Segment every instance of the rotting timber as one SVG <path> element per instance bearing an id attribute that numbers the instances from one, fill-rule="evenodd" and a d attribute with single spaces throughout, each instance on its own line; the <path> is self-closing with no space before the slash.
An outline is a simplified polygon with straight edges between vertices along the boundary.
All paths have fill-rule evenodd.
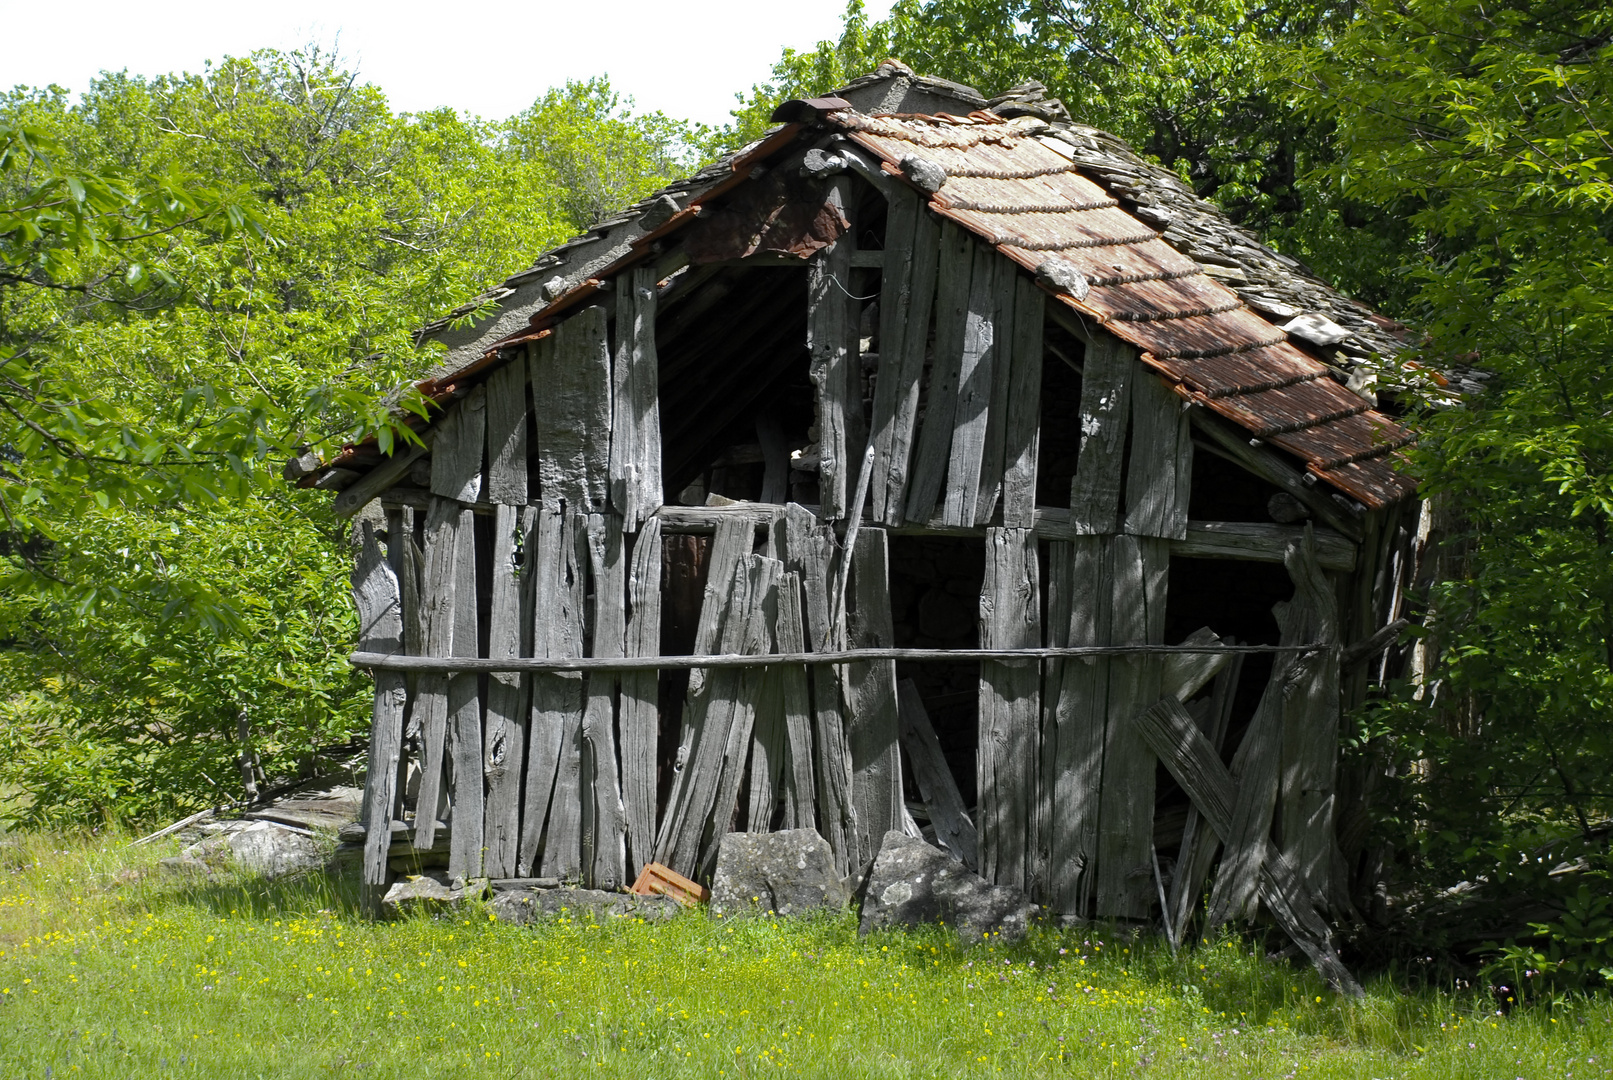
<path id="1" fill-rule="evenodd" d="M 1326 919 L 1350 918 L 1372 884 L 1362 822 L 1366 783 L 1339 770 L 1339 716 L 1394 670 L 1400 587 L 1411 570 L 1416 485 L 1395 467 L 1409 436 L 1341 362 L 1387 324 L 1296 271 L 1292 288 L 1264 277 L 1247 303 L 1202 248 L 1213 210 L 1193 202 L 1190 236 L 1176 245 L 1153 193 L 1191 197 L 1029 94 L 987 108 L 974 92 L 887 66 L 833 98 L 786 104 L 772 136 L 596 231 L 490 299 L 481 329 L 455 338 L 452 369 L 421 386 L 440 406 L 417 449 L 387 457 L 368 444 L 304 473 L 303 483 L 336 489 L 339 513 L 365 513 L 354 591 L 363 623 L 356 661 L 376 671 L 364 880 L 374 899 L 397 869 L 436 859 L 465 876 L 558 878 L 619 887 L 652 860 L 704 879 L 725 832 L 816 827 L 845 873 L 864 867 L 891 828 L 930 838 L 994 882 L 1022 888 L 1056 919 L 1164 920 L 1168 933 L 1268 913 L 1338 987 L 1354 986 L 1330 947 Z M 1277 327 L 1287 298 L 1324 297 L 1326 311 Z M 1364 328 L 1340 350 L 1317 344 L 1317 323 L 1350 337 L 1333 316 Z"/>

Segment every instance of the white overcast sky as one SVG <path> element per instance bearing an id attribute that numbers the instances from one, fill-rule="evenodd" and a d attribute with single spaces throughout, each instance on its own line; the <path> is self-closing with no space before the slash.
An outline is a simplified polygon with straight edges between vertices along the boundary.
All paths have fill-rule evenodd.
<path id="1" fill-rule="evenodd" d="M 633 96 L 639 108 L 713 124 L 725 122 L 736 93 L 765 78 L 784 46 L 801 49 L 838 35 L 844 0 L 792 0 L 788 4 L 709 0 L 686 4 L 635 0 L 531 0 L 502 4 L 353 0 L 168 1 L 149 4 L 84 0 L 64 8 L 43 0 L 1 0 L 0 86 L 61 84 L 76 94 L 102 69 L 148 75 L 201 70 L 204 61 L 265 47 L 294 48 L 311 42 L 339 44 L 339 52 L 364 78 L 384 89 L 395 111 L 417 111 L 446 105 L 488 118 L 505 118 L 529 105 L 544 89 L 605 73 L 618 91 Z M 868 0 L 870 18 L 884 18 L 892 0 Z"/>

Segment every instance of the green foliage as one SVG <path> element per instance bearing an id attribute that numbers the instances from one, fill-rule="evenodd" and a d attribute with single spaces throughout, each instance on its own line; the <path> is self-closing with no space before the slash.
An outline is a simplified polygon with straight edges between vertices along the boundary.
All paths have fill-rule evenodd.
<path id="1" fill-rule="evenodd" d="M 1485 975 L 1521 995 L 1535 996 L 1598 988 L 1613 981 L 1613 897 L 1606 894 L 1606 874 L 1600 875 L 1595 893 L 1590 885 L 1581 885 L 1567 902 L 1567 909 L 1559 920 L 1529 924 L 1538 940 L 1520 945 L 1516 940 L 1487 945 L 1496 955 L 1485 967 Z"/>
<path id="2" fill-rule="evenodd" d="M 75 104 L 57 93 L 19 90 L 0 102 L 0 444 L 9 483 L 0 485 L 0 636 L 0 780 L 16 794 L 7 813 L 29 820 L 151 816 L 239 794 L 238 756 L 250 748 L 271 777 L 289 775 L 312 746 L 342 742 L 365 727 L 365 683 L 342 660 L 353 639 L 343 546 L 325 495 L 287 491 L 278 463 L 307 444 L 327 453 L 371 432 L 402 438 L 398 411 L 423 408 L 417 397 L 392 392 L 435 362 L 436 352 L 416 349 L 413 331 L 590 224 L 601 208 L 635 199 L 686 169 L 690 132 L 659 115 L 635 115 L 602 80 L 551 91 L 514 119 L 486 123 L 444 110 L 401 116 L 327 54 L 266 51 L 180 77 L 104 76 Z M 244 716 L 250 745 L 237 741 Z"/>

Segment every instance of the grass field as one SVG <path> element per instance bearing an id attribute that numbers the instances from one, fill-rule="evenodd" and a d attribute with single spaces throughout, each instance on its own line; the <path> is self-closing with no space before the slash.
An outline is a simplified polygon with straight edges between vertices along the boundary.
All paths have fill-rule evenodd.
<path id="1" fill-rule="evenodd" d="M 538 929 L 508 927 L 475 910 L 456 920 L 371 924 L 357 918 L 343 888 L 320 876 L 274 885 L 243 877 L 186 885 L 146 871 L 164 851 L 127 849 L 112 841 L 24 835 L 0 847 L 0 1077 L 309 1077 L 351 1073 L 368 1076 L 879 1077 L 1046 1076 L 1453 1078 L 1584 1077 L 1613 1075 L 1613 1006 L 1600 998 L 1498 1012 L 1494 998 L 1400 989 L 1388 977 L 1371 980 L 1364 1001 L 1336 999 L 1307 971 L 1264 961 L 1240 940 L 1225 940 L 1172 957 L 1161 946 L 1093 931 L 1037 934 L 1020 945 L 962 948 L 943 930 L 858 937 L 850 915 L 809 921 L 713 920 L 696 913 L 660 925 L 563 921 Z"/>

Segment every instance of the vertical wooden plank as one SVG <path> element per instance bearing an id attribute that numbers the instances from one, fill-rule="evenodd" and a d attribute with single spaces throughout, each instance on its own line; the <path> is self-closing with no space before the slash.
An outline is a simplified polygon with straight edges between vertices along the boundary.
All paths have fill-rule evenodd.
<path id="1" fill-rule="evenodd" d="M 876 452 L 871 490 L 871 520 L 897 525 L 902 523 L 923 366 L 929 337 L 930 316 L 934 301 L 940 229 L 916 194 L 902 187 L 890 191 L 880 295 L 880 358 L 873 410 L 872 437 Z"/>
<path id="2" fill-rule="evenodd" d="M 915 683 L 909 678 L 898 685 L 900 736 L 914 770 L 915 779 L 928 810 L 939 844 L 972 871 L 979 866 L 977 830 L 968 815 L 961 796 L 933 729 Z"/>
<path id="3" fill-rule="evenodd" d="M 935 349 L 924 414 L 909 478 L 905 517 L 909 522 L 926 523 L 933 517 L 946 479 L 955 422 L 974 261 L 974 241 L 964 228 L 948 221 L 941 226 L 935 309 Z"/>
<path id="4" fill-rule="evenodd" d="M 492 673 L 488 679 L 484 772 L 487 778 L 487 800 L 484 829 L 486 874 L 490 877 L 516 877 L 519 861 L 521 787 L 525 772 L 525 742 L 527 722 L 527 679 L 517 673 Z M 516 561 L 517 542 L 526 534 L 520 508 L 499 503 L 494 513 L 488 655 L 496 660 L 530 654 L 530 611 L 523 610 L 529 591 L 524 586 L 522 568 Z M 524 462 L 520 482 L 525 489 Z"/>
<path id="5" fill-rule="evenodd" d="M 430 488 L 433 494 L 462 502 L 476 502 L 482 489 L 483 460 L 486 422 L 486 388 L 484 384 L 475 388 L 457 402 L 450 405 L 447 413 L 439 423 L 438 433 L 432 445 Z"/>
<path id="6" fill-rule="evenodd" d="M 439 657 L 452 656 L 454 624 L 459 505 L 451 500 L 433 496 L 429 505 L 426 526 L 426 561 L 421 600 L 424 655 Z M 444 791 L 445 753 L 447 738 L 447 676 L 441 673 L 423 673 L 418 682 L 415 710 L 420 722 L 421 781 L 417 796 L 414 847 L 427 851 L 435 844 L 435 832 Z"/>
<path id="7" fill-rule="evenodd" d="M 1182 468 L 1183 433 L 1189 426 L 1180 398 L 1157 376 L 1142 374 L 1134 379 L 1131 394 L 1131 451 L 1127 468 L 1125 532 L 1133 535 L 1185 540 L 1187 489 L 1177 490 Z M 1191 439 L 1186 440 L 1188 457 L 1186 465 L 1190 482 Z"/>
<path id="8" fill-rule="evenodd" d="M 971 277 L 960 359 L 954 422 L 942 508 L 942 524 L 954 526 L 974 526 L 989 423 L 989 408 L 993 394 L 994 370 L 998 348 L 996 323 L 998 282 L 1002 261 L 990 244 L 973 244 Z"/>
<path id="9" fill-rule="evenodd" d="M 527 452 L 527 364 L 517 360 L 496 371 L 487 382 L 487 492 L 489 500 L 496 504 L 522 506 L 528 502 Z"/>
<path id="10" fill-rule="evenodd" d="M 991 521 L 1003 486 L 1006 440 L 1017 359 L 1014 354 L 1018 274 L 1015 265 L 998 256 L 994 261 L 994 335 L 991 396 L 973 524 L 984 525 Z"/>
<path id="11" fill-rule="evenodd" d="M 1016 291 L 1012 332 L 1010 389 L 1004 427 L 1003 522 L 1006 527 L 1033 528 L 1038 464 L 1043 350 L 1044 294 L 1034 282 L 1015 273 L 1014 278 Z"/>
<path id="12" fill-rule="evenodd" d="M 534 684 L 534 728 L 539 727 L 538 704 L 546 710 L 540 722 L 545 729 L 558 729 L 558 746 L 550 810 L 543 844 L 542 875 L 569 881 L 580 881 L 584 869 L 582 848 L 584 777 L 582 771 L 582 724 L 584 709 L 584 680 L 576 673 L 565 673 L 559 682 L 541 688 Z M 550 655 L 581 656 L 583 652 L 584 577 L 588 560 L 585 514 L 567 511 L 558 525 L 558 572 L 549 608 L 554 611 Z M 543 618 L 541 601 L 539 619 Z"/>
<path id="13" fill-rule="evenodd" d="M 1182 940 L 1220 847 L 1219 836 L 1200 812 L 1196 803 L 1190 807 L 1167 905 L 1167 914 L 1177 940 Z M 1218 761 L 1230 722 L 1232 709 L 1245 658 L 1234 654 L 1218 674 L 1212 692 L 1205 734 Z M 1236 640 L 1228 639 L 1227 644 L 1236 644 Z"/>
<path id="14" fill-rule="evenodd" d="M 780 802 L 788 802 L 787 758 L 783 690 L 779 668 L 769 668 L 757 673 L 758 691 L 754 700 L 752 740 L 750 751 L 747 831 L 760 832 L 771 831 L 776 808 Z M 777 590 L 776 585 L 765 602 L 769 609 L 764 616 L 770 636 L 777 624 Z M 787 804 L 783 815 L 786 822 L 794 816 Z"/>
<path id="15" fill-rule="evenodd" d="M 850 709 L 846 737 L 852 765 L 852 793 L 856 824 L 856 860 L 860 863 L 874 857 L 886 831 L 901 827 L 905 807 L 903 803 L 894 661 L 874 661 L 848 665 L 846 680 Z M 852 606 L 848 627 L 848 642 L 852 648 L 893 648 L 894 634 L 890 608 L 888 550 L 884 529 L 862 529 L 852 553 Z"/>
<path id="16" fill-rule="evenodd" d="M 627 884 L 625 855 L 626 817 L 622 799 L 616 735 L 616 672 L 590 672 L 587 681 L 587 703 L 583 721 L 583 734 L 587 755 L 589 787 L 593 802 L 592 830 L 584 849 L 592 853 L 591 865 L 585 867 L 585 879 L 593 887 L 611 889 Z M 591 514 L 587 521 L 588 552 L 593 584 L 592 656 L 616 659 L 625 655 L 627 566 L 621 521 L 615 514 Z"/>
<path id="17" fill-rule="evenodd" d="M 1278 846 L 1297 868 L 1300 880 L 1319 898 L 1329 898 L 1334 838 L 1334 802 L 1340 705 L 1339 665 L 1336 649 L 1329 648 L 1297 658 L 1294 673 L 1295 690 L 1284 700 Z M 1317 563 L 1313 529 L 1307 523 L 1304 541 L 1290 545 L 1284 560 L 1296 588 L 1295 603 L 1304 616 L 1304 627 L 1298 634 L 1311 644 L 1337 645 L 1339 620 L 1335 588 Z"/>
<path id="18" fill-rule="evenodd" d="M 852 392 L 857 383 L 857 328 L 849 286 L 855 233 L 853 229 L 811 257 L 808 272 L 808 342 L 810 354 L 810 376 L 815 388 L 820 446 L 820 490 L 824 517 L 837 520 L 846 516 L 860 450 L 849 438 L 853 429 L 860 426 L 861 399 Z M 829 181 L 843 208 L 850 206 L 851 181 L 844 176 Z"/>
<path id="19" fill-rule="evenodd" d="M 1097 913 L 1101 917 L 1146 919 L 1157 892 L 1150 872 L 1156 760 L 1130 719 L 1160 697 L 1160 666 L 1157 659 L 1145 656 L 1129 656 L 1112 661 L 1109 683 L 1100 816 Z M 1127 536 L 1112 538 L 1113 640 L 1115 644 L 1162 644 L 1168 542 Z"/>
<path id="20" fill-rule="evenodd" d="M 571 673 L 534 673 L 530 680 L 531 705 L 524 789 L 518 876 L 531 876 L 539 872 L 543 837 L 548 823 L 567 717 L 581 709 L 581 676 Z M 560 657 L 580 655 L 580 615 L 572 605 L 573 591 L 569 585 L 566 551 L 566 521 L 562 511 L 542 506 L 533 508 L 527 535 L 528 607 L 532 614 L 531 638 L 533 656 Z"/>
<path id="21" fill-rule="evenodd" d="M 612 503 L 623 517 L 625 528 L 632 533 L 661 505 L 661 445 L 658 394 L 658 357 L 654 338 L 658 290 L 653 267 L 641 267 L 617 277 L 615 352 L 612 371 L 613 403 L 609 466 Z"/>
<path id="22" fill-rule="evenodd" d="M 1037 661 L 982 661 L 979 688 L 979 741 L 976 760 L 980 813 L 981 875 L 996 883 L 1027 890 L 1031 887 L 1032 813 L 1039 770 L 1040 671 Z M 1041 646 L 1039 570 L 1033 531 L 1026 529 L 987 529 L 985 574 L 980 597 L 980 637 L 982 649 L 1036 648 Z"/>
<path id="23" fill-rule="evenodd" d="M 402 672 L 376 669 L 364 810 L 365 836 L 363 871 L 363 899 L 366 912 L 377 915 L 388 880 L 388 859 L 402 745 L 404 711 L 406 702 L 405 683 Z M 363 522 L 361 552 L 351 574 L 352 593 L 359 620 L 359 650 L 389 655 L 403 653 L 403 628 L 399 580 L 383 554 L 371 523 Z M 388 528 L 389 547 L 402 551 L 400 530 Z"/>
<path id="24" fill-rule="evenodd" d="M 572 353 L 568 323 L 561 323 L 549 336 L 532 343 L 528 351 L 529 379 L 533 392 L 538 487 L 542 505 L 552 511 L 559 511 L 563 502 L 577 497 L 576 487 L 567 483 L 567 475 L 580 470 L 582 465 L 580 418 L 583 412 L 573 380 L 567 377 Z"/>
<path id="25" fill-rule="evenodd" d="M 447 684 L 447 705 L 452 766 L 449 872 L 467 877 L 482 876 L 485 803 L 481 709 L 478 675 L 469 672 L 450 674 Z M 454 628 L 451 655 L 458 657 L 479 656 L 475 527 L 475 513 L 467 507 L 460 509 L 456 531 Z"/>
<path id="26" fill-rule="evenodd" d="M 816 828 L 816 801 L 813 764 L 812 714 L 806 667 L 793 665 L 776 667 L 788 748 L 788 828 Z M 799 573 L 787 572 L 780 577 L 774 635 L 778 653 L 807 652 Z"/>
<path id="27" fill-rule="evenodd" d="M 603 305 L 594 305 L 581 310 L 568 321 L 579 338 L 578 353 L 579 374 L 585 388 L 584 438 L 585 492 L 576 505 L 591 512 L 604 511 L 609 505 L 609 462 L 612 415 L 610 354 L 606 313 Z"/>
<path id="28" fill-rule="evenodd" d="M 608 504 L 611 403 L 609 344 L 603 306 L 595 305 L 582 309 L 558 325 L 550 338 L 540 340 L 530 353 L 530 377 L 534 392 L 540 489 L 545 505 L 556 506 L 563 501 L 568 508 L 589 513 L 601 510 Z"/>
<path id="29" fill-rule="evenodd" d="M 852 765 L 847 745 L 839 670 L 832 665 L 818 664 L 809 668 L 817 752 L 817 795 L 820 829 L 835 855 L 838 872 L 845 876 L 853 868 L 852 859 L 856 823 L 851 792 Z M 831 559 L 834 546 L 828 527 L 820 526 L 811 512 L 794 502 L 785 506 L 785 564 L 800 574 L 805 601 L 804 608 L 808 648 L 814 652 L 832 648 L 839 635 L 832 619 L 830 604 Z"/>
<path id="30" fill-rule="evenodd" d="M 1135 364 L 1133 348 L 1105 333 L 1099 334 L 1086 348 L 1082 376 L 1081 415 L 1081 443 L 1072 485 L 1070 523 L 1075 533 L 1099 535 L 1118 532 L 1118 505 L 1131 382 Z"/>
<path id="31" fill-rule="evenodd" d="M 631 877 L 653 858 L 657 806 L 656 757 L 659 716 L 658 672 L 624 672 L 621 681 L 621 710 L 620 721 L 623 800 L 627 818 L 628 870 Z M 653 516 L 645 521 L 634 546 L 629 591 L 630 612 L 627 630 L 627 656 L 660 656 L 662 547 L 661 520 Z"/>
<path id="32" fill-rule="evenodd" d="M 1052 907 L 1062 915 L 1090 917 L 1097 884 L 1100 815 L 1108 716 L 1107 697 L 1111 661 L 1105 658 L 1084 658 L 1064 661 L 1055 709 L 1056 755 L 1052 826 L 1049 839 Z M 1053 561 L 1066 560 L 1070 618 L 1064 639 L 1070 648 L 1110 642 L 1113 599 L 1108 543 L 1104 538 L 1079 536 L 1053 545 Z"/>
<path id="33" fill-rule="evenodd" d="M 613 282 L 616 297 L 611 371 L 612 393 L 612 408 L 609 467 L 611 505 L 623 518 L 629 531 L 635 530 L 639 517 L 639 481 L 637 470 L 640 439 L 637 430 L 638 415 L 633 403 L 635 374 L 633 365 L 634 327 L 636 312 L 632 270 L 617 275 Z"/>

